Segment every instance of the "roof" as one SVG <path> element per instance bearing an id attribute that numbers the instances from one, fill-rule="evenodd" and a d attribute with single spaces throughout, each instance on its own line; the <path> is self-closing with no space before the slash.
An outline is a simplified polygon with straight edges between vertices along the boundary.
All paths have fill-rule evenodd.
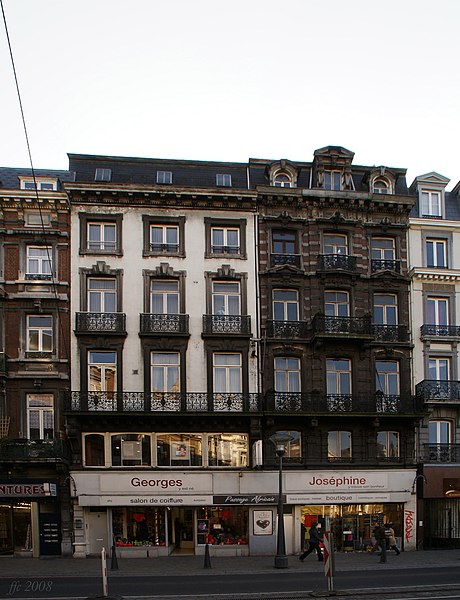
<path id="1" fill-rule="evenodd" d="M 0 188 L 7 189 L 20 189 L 20 183 L 19 176 L 32 177 L 33 173 L 31 168 L 20 168 L 0 167 Z M 57 178 L 61 181 L 73 181 L 73 175 L 70 171 L 62 170 L 40 169 L 34 169 L 35 177 L 39 178 L 42 177 Z"/>

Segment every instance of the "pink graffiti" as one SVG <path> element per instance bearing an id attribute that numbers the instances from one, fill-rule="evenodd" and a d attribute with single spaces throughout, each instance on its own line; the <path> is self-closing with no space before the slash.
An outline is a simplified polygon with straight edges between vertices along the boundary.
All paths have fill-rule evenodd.
<path id="1" fill-rule="evenodd" d="M 411 541 L 413 537 L 414 531 L 414 511 L 405 510 L 405 539 L 406 543 Z"/>

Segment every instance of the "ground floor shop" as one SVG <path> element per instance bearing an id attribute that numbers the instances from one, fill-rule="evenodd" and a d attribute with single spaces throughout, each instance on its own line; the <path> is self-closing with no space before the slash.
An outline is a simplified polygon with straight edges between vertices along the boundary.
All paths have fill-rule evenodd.
<path id="1" fill-rule="evenodd" d="M 153 557 L 174 554 L 204 554 L 207 545 L 212 554 L 225 556 L 270 555 L 276 553 L 277 513 L 278 495 L 272 491 L 278 489 L 278 475 L 277 471 L 245 472 L 138 472 L 99 472 L 72 473 L 75 484 L 74 513 L 74 557 L 82 557 L 98 554 L 103 547 L 116 550 L 118 557 Z M 372 521 L 392 522 L 401 546 L 406 550 L 415 549 L 415 495 L 410 491 L 416 474 L 413 470 L 388 471 L 332 472 L 326 477 L 320 472 L 286 472 L 283 477 L 283 496 L 286 549 L 288 554 L 298 554 L 305 544 L 309 525 L 314 519 L 332 533 L 336 551 L 364 551 L 372 542 Z"/>
<path id="2" fill-rule="evenodd" d="M 442 464 L 438 465 L 425 465 L 422 478 L 423 486 L 423 498 L 420 519 L 421 534 L 424 548 L 460 548 L 460 466 Z"/>

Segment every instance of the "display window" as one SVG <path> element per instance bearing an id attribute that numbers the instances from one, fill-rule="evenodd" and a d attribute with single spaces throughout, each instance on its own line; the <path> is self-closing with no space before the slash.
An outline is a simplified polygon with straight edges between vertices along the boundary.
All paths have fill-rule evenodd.
<path id="1" fill-rule="evenodd" d="M 166 546 L 166 529 L 165 508 L 138 507 L 128 508 L 112 508 L 112 527 L 115 545 L 119 547 L 148 546 Z"/>
<path id="2" fill-rule="evenodd" d="M 202 466 L 202 435 L 166 434 L 159 434 L 157 437 L 157 462 L 158 466 L 174 466 L 178 467 L 191 466 Z"/>
<path id="3" fill-rule="evenodd" d="M 248 542 L 248 507 L 223 507 L 203 507 L 197 511 L 197 541 L 198 545 L 208 544 L 213 545 L 246 545 Z"/>
<path id="4" fill-rule="evenodd" d="M 0 504 L 0 555 L 11 555 L 15 552 L 32 551 L 31 503 L 28 502 L 17 502 L 13 503 L 6 503 Z"/>

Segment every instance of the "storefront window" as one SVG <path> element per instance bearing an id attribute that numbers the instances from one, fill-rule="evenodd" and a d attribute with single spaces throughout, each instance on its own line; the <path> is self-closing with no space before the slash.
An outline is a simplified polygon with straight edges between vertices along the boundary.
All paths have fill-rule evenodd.
<path id="1" fill-rule="evenodd" d="M 223 545 L 246 545 L 248 542 L 248 507 L 224 507 L 208 507 L 202 508 L 197 511 L 197 544 Z"/>
<path id="2" fill-rule="evenodd" d="M 18 502 L 12 504 L 8 503 L 0 504 L 0 555 L 11 555 L 15 552 L 32 551 L 31 510 L 31 504 L 27 502 Z"/>
<path id="3" fill-rule="evenodd" d="M 111 437 L 112 455 L 112 466 L 149 466 L 151 463 L 150 440 L 150 436 L 143 434 L 123 434 L 119 435 L 115 435 Z"/>
<path id="4" fill-rule="evenodd" d="M 237 467 L 247 467 L 248 445 L 248 436 L 243 434 L 222 434 L 217 434 L 209 435 L 208 440 L 208 464 L 212 466 Z"/>
<path id="5" fill-rule="evenodd" d="M 166 541 L 165 508 L 144 508 L 140 507 L 126 508 L 112 508 L 112 527 L 116 546 L 126 547 L 147 545 L 152 546 L 166 546 Z"/>
<path id="6" fill-rule="evenodd" d="M 84 439 L 85 457 L 85 466 L 105 466 L 104 437 L 103 435 L 99 434 L 92 434 L 90 435 L 86 435 Z"/>
<path id="7" fill-rule="evenodd" d="M 202 466 L 202 435 L 162 434 L 157 436 L 157 462 L 158 466 L 175 466 L 179 467 L 192 466 Z"/>

